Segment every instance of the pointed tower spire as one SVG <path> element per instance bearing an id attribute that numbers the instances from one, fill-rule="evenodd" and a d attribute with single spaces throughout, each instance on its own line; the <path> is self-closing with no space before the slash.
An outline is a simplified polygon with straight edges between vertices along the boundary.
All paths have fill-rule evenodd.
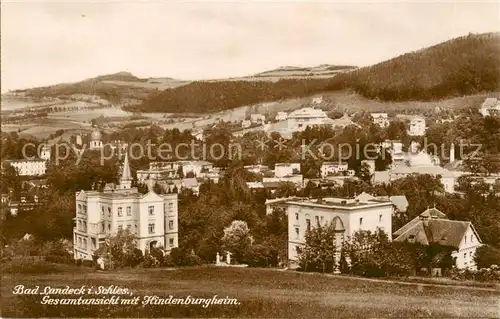
<path id="1" fill-rule="evenodd" d="M 124 160 L 123 167 L 120 179 L 120 188 L 125 189 L 131 188 L 132 177 L 129 164 L 128 156 L 128 152 L 125 152 L 125 156 Z"/>

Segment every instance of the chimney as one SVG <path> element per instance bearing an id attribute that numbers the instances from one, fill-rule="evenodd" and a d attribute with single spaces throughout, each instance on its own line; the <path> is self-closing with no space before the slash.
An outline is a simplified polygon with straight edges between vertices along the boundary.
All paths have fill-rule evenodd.
<path id="1" fill-rule="evenodd" d="M 454 143 L 452 143 L 450 148 L 450 152 L 449 157 L 450 163 L 454 162 L 455 160 L 455 154 Z"/>

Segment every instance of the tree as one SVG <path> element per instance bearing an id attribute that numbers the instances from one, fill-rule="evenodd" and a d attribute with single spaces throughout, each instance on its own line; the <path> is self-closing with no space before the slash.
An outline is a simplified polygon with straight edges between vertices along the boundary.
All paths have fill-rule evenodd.
<path id="1" fill-rule="evenodd" d="M 240 262 L 243 261 L 246 254 L 249 248 L 253 242 L 253 238 L 250 234 L 250 231 L 248 227 L 246 222 L 240 220 L 236 220 L 231 223 L 230 227 L 224 228 L 224 235 L 222 239 L 223 248 L 234 254 L 235 259 Z"/>
<path id="2" fill-rule="evenodd" d="M 157 194 L 165 194 L 165 191 L 162 186 L 157 183 L 155 183 L 155 185 L 153 187 L 153 191 Z"/>
<path id="3" fill-rule="evenodd" d="M 101 257 L 105 259 L 109 264 L 111 269 L 135 266 L 139 264 L 142 260 L 142 251 L 137 248 L 137 237 L 127 229 L 125 230 L 119 230 L 116 235 L 107 237 L 104 244 L 99 247 L 94 253 L 94 259 Z"/>
<path id="4" fill-rule="evenodd" d="M 314 227 L 306 232 L 305 240 L 305 244 L 298 248 L 298 256 L 300 265 L 306 271 L 316 271 L 329 272 L 333 271 L 334 264 L 335 260 L 334 261 L 335 245 L 334 246 L 335 235 L 334 226 L 331 224 L 327 226 Z"/>
<path id="5" fill-rule="evenodd" d="M 276 197 L 288 197 L 296 195 L 297 189 L 295 184 L 291 182 L 281 182 L 275 193 Z"/>
<path id="6" fill-rule="evenodd" d="M 478 269 L 487 268 L 491 267 L 493 265 L 500 265 L 500 249 L 494 247 L 489 245 L 484 245 L 477 248 L 475 253 L 474 260 Z"/>
<path id="7" fill-rule="evenodd" d="M 357 177 L 358 177 L 363 181 L 367 183 L 369 183 L 371 182 L 371 178 L 372 176 L 370 171 L 370 167 L 367 163 L 363 162 L 356 173 Z"/>

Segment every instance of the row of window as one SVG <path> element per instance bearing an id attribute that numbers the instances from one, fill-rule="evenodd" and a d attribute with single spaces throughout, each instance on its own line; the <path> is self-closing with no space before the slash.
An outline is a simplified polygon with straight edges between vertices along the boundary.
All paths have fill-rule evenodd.
<path id="1" fill-rule="evenodd" d="M 315 216 L 315 220 L 318 227 L 320 227 L 323 223 L 323 216 L 319 217 L 320 216 Z M 309 231 L 311 223 L 310 219 L 306 219 L 307 228 Z M 363 217 L 360 217 L 359 220 L 359 226 L 362 226 L 363 222 Z M 378 221 L 381 222 L 382 222 L 383 218 L 383 214 L 379 214 L 379 218 Z M 299 219 L 299 214 L 297 213 L 295 213 L 295 220 L 298 221 Z M 472 237 L 471 235 L 471 239 L 472 241 Z"/>
<path id="2" fill-rule="evenodd" d="M 470 235 L 470 243 L 473 243 L 474 241 L 474 235 Z M 467 244 L 467 236 L 465 236 L 464 239 L 464 243 Z"/>
<path id="3" fill-rule="evenodd" d="M 148 206 L 148 213 L 150 216 L 154 216 L 155 212 L 155 206 Z M 117 210 L 117 216 L 122 218 L 123 214 L 123 207 L 118 207 Z M 132 216 L 132 210 L 131 206 L 126 206 L 126 215 L 128 216 Z M 173 203 L 168 203 L 168 208 L 168 212 L 173 212 Z M 105 207 L 101 205 L 101 216 L 104 216 L 105 212 Z M 108 217 L 110 218 L 112 213 L 110 207 L 108 207 Z M 164 211 L 167 211 L 167 209 L 165 205 L 164 207 Z M 86 205 L 85 207 L 84 205 L 85 209 L 86 211 Z"/>

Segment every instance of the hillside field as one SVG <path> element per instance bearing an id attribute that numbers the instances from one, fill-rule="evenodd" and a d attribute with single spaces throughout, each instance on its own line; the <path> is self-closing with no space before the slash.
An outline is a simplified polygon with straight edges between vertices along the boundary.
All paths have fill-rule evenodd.
<path id="1" fill-rule="evenodd" d="M 212 317 L 320 318 L 431 317 L 463 318 L 498 317 L 500 291 L 448 286 L 432 286 L 375 281 L 356 278 L 265 269 L 200 267 L 173 270 L 165 269 L 136 269 L 107 272 L 96 272 L 90 269 L 70 266 L 58 273 L 34 275 L 20 274 L 2 276 L 2 317 Z M 159 297 L 198 297 L 211 298 L 215 295 L 238 299 L 240 305 L 214 305 L 204 308 L 200 305 L 122 305 L 54 306 L 38 304 L 42 296 L 21 296 L 12 294 L 12 288 L 17 285 L 29 287 L 40 286 L 41 291 L 46 286 L 65 288 L 66 284 L 74 289 L 83 285 L 96 287 L 113 285 L 131 289 L 134 296 L 155 295 Z"/>

